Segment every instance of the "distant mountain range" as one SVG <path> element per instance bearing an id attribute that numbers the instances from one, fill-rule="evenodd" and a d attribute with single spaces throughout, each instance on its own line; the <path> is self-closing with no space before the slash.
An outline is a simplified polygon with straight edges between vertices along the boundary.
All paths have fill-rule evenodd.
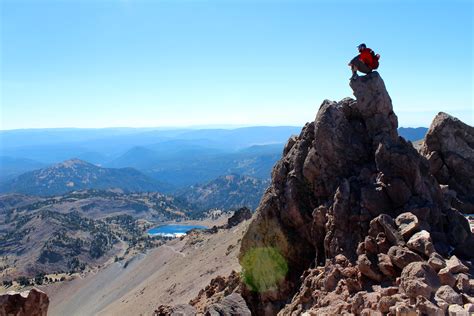
<path id="1" fill-rule="evenodd" d="M 153 179 L 132 168 L 122 168 L 118 169 L 110 168 L 103 168 L 78 159 L 72 159 L 56 164 L 49 167 L 25 173 L 13 179 L 3 182 L 0 186 L 0 192 L 11 192 L 32 195 L 46 196 L 63 194 L 67 192 L 85 189 L 110 189 L 114 188 L 129 192 L 166 191 L 166 187 Z"/>
<path id="2" fill-rule="evenodd" d="M 106 166 L 115 167 L 132 166 L 153 178 L 178 188 L 183 188 L 191 185 L 208 182 L 220 176 L 233 173 L 250 176 L 262 179 L 269 179 L 271 170 L 274 164 L 281 156 L 284 144 L 283 143 L 264 145 L 257 145 L 238 150 L 226 151 L 183 143 L 173 151 L 163 149 L 160 144 L 147 147 L 135 147 Z"/>
<path id="3" fill-rule="evenodd" d="M 0 156 L 0 180 L 6 180 L 11 179 L 21 174 L 32 170 L 39 169 L 46 166 L 45 164 L 31 159 L 25 158 L 18 158 L 6 156 Z"/>
<path id="4" fill-rule="evenodd" d="M 220 176 L 232 173 L 246 175 L 265 180 L 269 179 L 272 167 L 281 156 L 283 146 L 291 135 L 299 134 L 301 127 L 282 126 L 278 127 L 249 127 L 233 129 L 138 129 L 126 128 L 104 129 L 48 129 L 0 131 L 0 184 L 9 181 L 7 187 L 21 188 L 25 182 L 32 179 L 23 178 L 14 185 L 11 180 L 23 173 L 45 167 L 74 157 L 106 168 L 134 168 L 150 178 L 141 182 L 160 183 L 156 188 L 169 193 L 192 185 L 206 183 Z M 427 130 L 426 128 L 399 128 L 400 135 L 411 141 L 422 139 Z M 133 190 L 143 190 L 141 185 Z M 59 189 L 52 192 L 57 193 L 64 192 Z M 97 187 L 109 187 L 101 184 Z M 64 187 L 62 183 L 57 188 Z M 144 190 L 150 186 L 146 185 Z"/>
<path id="5" fill-rule="evenodd" d="M 428 128 L 423 127 L 413 128 L 409 128 L 399 127 L 398 130 L 399 135 L 405 138 L 405 139 L 413 142 L 418 141 L 424 139 L 425 136 L 428 130 Z"/>
<path id="6" fill-rule="evenodd" d="M 247 176 L 243 176 L 235 174 L 231 174 L 220 177 L 205 184 L 192 186 L 176 196 L 180 198 L 192 203 L 199 208 L 205 210 L 213 208 L 226 209 L 234 209 L 245 206 L 254 209 L 257 207 L 264 192 L 269 184 L 269 180 L 263 180 Z"/>

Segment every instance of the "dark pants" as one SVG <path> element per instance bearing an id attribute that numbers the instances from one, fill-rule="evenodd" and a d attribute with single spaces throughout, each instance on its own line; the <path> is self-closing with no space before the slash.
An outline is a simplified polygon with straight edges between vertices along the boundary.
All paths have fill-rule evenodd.
<path id="1" fill-rule="evenodd" d="M 366 74 L 370 73 L 372 70 L 372 69 L 359 59 L 359 55 L 358 55 L 352 59 L 350 63 L 352 66 L 353 67 L 354 67 L 359 71 Z"/>

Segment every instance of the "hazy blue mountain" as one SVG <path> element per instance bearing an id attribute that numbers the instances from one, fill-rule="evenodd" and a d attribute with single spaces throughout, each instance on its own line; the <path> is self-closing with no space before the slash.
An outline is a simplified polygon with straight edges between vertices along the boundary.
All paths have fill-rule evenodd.
<path id="1" fill-rule="evenodd" d="M 105 167 L 119 168 L 132 167 L 157 180 L 172 184 L 178 187 L 183 187 L 198 183 L 205 183 L 224 174 L 236 173 L 264 179 L 268 179 L 274 163 L 280 158 L 283 146 L 291 135 L 299 134 L 301 127 L 284 126 L 272 127 L 259 126 L 230 129 L 179 129 L 133 128 L 85 129 L 38 129 L 6 131 L 0 131 L 0 155 L 18 159 L 29 159 L 45 165 L 56 163 L 75 157 Z M 411 141 L 422 139 L 427 128 L 399 128 L 400 135 Z M 15 164 L 4 164 L 2 175 L 19 175 L 18 170 L 27 171 L 33 169 L 27 166 L 23 169 L 16 169 Z"/>
<path id="2" fill-rule="evenodd" d="M 0 185 L 0 192 L 6 192 L 45 196 L 63 194 L 67 192 L 85 189 L 104 189 L 117 188 L 127 192 L 142 192 L 166 190 L 165 186 L 136 170 L 132 168 L 123 168 L 119 169 L 103 168 L 78 159 L 71 159 L 61 163 L 53 165 L 49 167 L 25 173 L 13 179 L 6 181 Z"/>
<path id="3" fill-rule="evenodd" d="M 233 209 L 245 206 L 254 209 L 257 207 L 263 194 L 270 182 L 269 180 L 263 180 L 247 176 L 232 174 L 219 177 L 205 184 L 195 185 L 182 190 L 177 196 L 194 205 L 204 210 L 213 208 L 226 209 Z"/>
<path id="4" fill-rule="evenodd" d="M 107 164 L 115 165 L 114 160 L 118 158 L 134 147 L 162 147 L 171 153 L 179 151 L 180 147 L 195 145 L 221 151 L 231 151 L 257 144 L 284 143 L 292 134 L 299 133 L 301 127 L 293 127 L 251 127 L 232 129 L 207 129 L 203 130 L 189 129 L 130 128 L 88 129 L 35 129 L 0 131 L 0 155 L 7 156 L 33 159 L 48 164 L 61 162 L 72 157 L 80 157 L 92 162 L 103 165 Z M 151 148 L 158 152 L 157 148 Z"/>
<path id="5" fill-rule="evenodd" d="M 44 164 L 34 160 L 25 158 L 18 158 L 6 156 L 0 156 L 0 182 L 7 180 L 26 172 L 29 171 L 41 168 L 45 166 Z"/>
<path id="6" fill-rule="evenodd" d="M 179 136 L 182 139 L 206 139 L 211 140 L 222 145 L 232 145 L 233 148 L 237 149 L 247 147 L 254 145 L 259 145 L 281 143 L 285 143 L 291 135 L 298 135 L 301 131 L 301 127 L 289 126 L 278 126 L 274 127 L 268 126 L 257 126 L 253 127 L 246 127 L 235 129 L 208 129 L 193 131 L 189 131 L 184 133 Z"/>
<path id="7" fill-rule="evenodd" d="M 412 141 L 416 141 L 420 140 L 424 138 L 428 130 L 429 129 L 424 127 L 412 128 L 408 128 L 400 127 L 398 130 L 400 136 L 404 137 L 407 140 Z"/>
<path id="8" fill-rule="evenodd" d="M 150 149 L 141 146 L 137 146 L 132 148 L 117 158 L 111 161 L 106 163 L 106 166 L 115 168 L 126 167 L 130 167 L 142 170 L 144 170 L 152 168 L 156 165 L 158 157 L 156 152 Z"/>
<path id="9" fill-rule="evenodd" d="M 113 167 L 133 167 L 141 170 L 145 170 L 157 168 L 162 169 L 171 162 L 172 165 L 184 163 L 196 158 L 201 159 L 217 154 L 226 152 L 226 150 L 215 148 L 219 146 L 205 140 L 170 140 L 146 146 L 137 146 L 132 148 L 117 158 L 107 163 L 106 166 Z"/>
<path id="10" fill-rule="evenodd" d="M 280 158 L 283 148 L 283 144 L 274 144 L 270 145 L 261 145 L 228 152 L 214 152 L 210 153 L 205 151 L 186 155 L 182 155 L 178 157 L 160 158 L 156 158 L 154 167 L 142 170 L 141 171 L 160 181 L 169 183 L 179 188 L 185 187 L 190 185 L 208 182 L 220 176 L 233 173 L 251 176 L 264 180 L 270 178 L 271 170 L 276 161 Z"/>

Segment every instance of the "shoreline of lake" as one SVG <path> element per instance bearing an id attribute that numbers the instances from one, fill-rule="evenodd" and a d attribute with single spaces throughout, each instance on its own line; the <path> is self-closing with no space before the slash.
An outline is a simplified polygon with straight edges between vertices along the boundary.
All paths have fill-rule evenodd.
<path id="1" fill-rule="evenodd" d="M 183 224 L 163 224 L 158 226 L 151 228 L 147 230 L 147 234 L 151 236 L 173 237 L 174 238 L 180 237 L 186 235 L 190 230 L 197 229 L 208 229 L 208 227 L 203 225 Z"/>

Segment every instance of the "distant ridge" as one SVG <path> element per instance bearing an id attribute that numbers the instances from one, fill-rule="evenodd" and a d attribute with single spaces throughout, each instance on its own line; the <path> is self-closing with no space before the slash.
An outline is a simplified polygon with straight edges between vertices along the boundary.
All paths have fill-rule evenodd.
<path id="1" fill-rule="evenodd" d="M 269 185 L 269 180 L 264 180 L 244 175 L 232 174 L 228 174 L 217 178 L 205 184 L 191 186 L 183 191 L 178 197 L 182 198 L 188 202 L 193 203 L 203 210 L 214 208 L 225 209 L 234 209 L 245 206 L 254 209 L 257 207 L 265 190 Z"/>
<path id="2" fill-rule="evenodd" d="M 0 185 L 0 192 L 19 193 L 32 195 L 47 196 L 67 193 L 67 192 L 85 189 L 110 189 L 114 188 L 129 192 L 162 191 L 166 186 L 132 168 L 103 168 L 82 160 L 75 158 L 44 168 L 27 172 L 13 179 L 6 181 Z"/>
<path id="3" fill-rule="evenodd" d="M 428 128 L 424 127 L 420 127 L 414 128 L 410 127 L 406 128 L 401 126 L 398 130 L 399 135 L 410 141 L 417 141 L 423 139 L 428 131 Z"/>

